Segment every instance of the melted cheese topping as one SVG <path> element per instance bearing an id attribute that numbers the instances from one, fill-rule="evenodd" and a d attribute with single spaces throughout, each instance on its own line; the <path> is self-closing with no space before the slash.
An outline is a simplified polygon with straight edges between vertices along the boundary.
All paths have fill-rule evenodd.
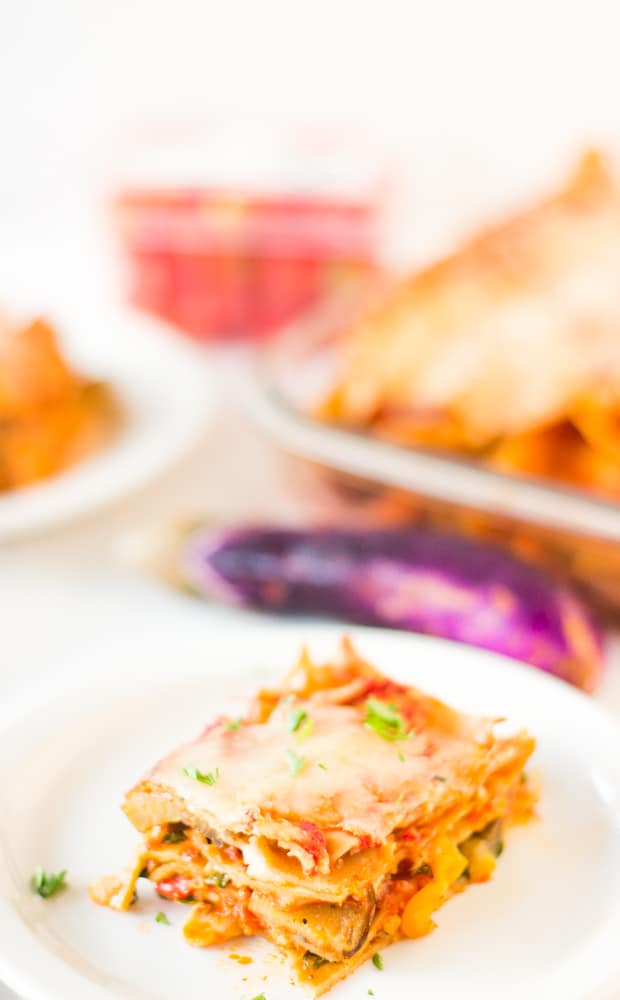
<path id="1" fill-rule="evenodd" d="M 469 789 L 487 767 L 492 725 L 486 720 L 464 720 L 461 731 L 425 730 L 399 742 L 386 741 L 364 725 L 360 711 L 354 707 L 317 705 L 307 702 L 307 711 L 314 725 L 311 735 L 300 741 L 288 729 L 288 706 L 280 706 L 265 724 L 244 725 L 234 732 L 219 724 L 198 741 L 185 746 L 161 762 L 150 775 L 150 784 L 177 794 L 189 812 L 202 816 L 217 828 L 240 833 L 274 833 L 266 816 L 305 821 L 323 826 L 340 826 L 379 842 L 421 808 L 426 811 L 447 794 L 447 781 L 434 781 L 434 775 L 449 779 L 450 792 Z M 196 768 L 203 774 L 219 775 L 212 785 L 185 775 L 185 767 Z M 286 755 L 288 749 L 303 759 L 295 776 Z"/>
<path id="2" fill-rule="evenodd" d="M 224 832 L 224 839 L 239 836 L 242 849 L 250 837 L 265 837 L 296 857 L 305 871 L 315 870 L 318 854 L 329 856 L 324 830 L 339 829 L 366 839 L 366 844 L 383 842 L 393 829 L 424 821 L 456 799 L 474 794 L 491 766 L 499 766 L 505 753 L 510 759 L 525 746 L 520 737 L 507 741 L 494 740 L 492 722 L 482 719 L 450 715 L 398 742 L 386 741 L 365 725 L 361 707 L 315 704 L 311 700 L 305 703 L 313 725 L 312 734 L 303 740 L 288 731 L 289 705 L 279 705 L 265 724 L 245 724 L 232 732 L 223 723 L 210 728 L 202 738 L 181 748 L 158 764 L 146 781 L 128 794 L 125 808 L 131 820 L 142 830 L 152 824 L 149 815 L 141 825 L 139 801 L 159 797 L 179 803 L 178 815 L 168 814 L 166 820 L 200 821 L 203 828 Z M 214 783 L 206 783 L 184 774 L 184 768 L 195 769 L 203 775 L 218 775 Z M 286 751 L 296 754 L 299 771 L 293 775 Z M 254 848 L 247 860 L 264 871 L 264 856 L 259 862 Z"/>

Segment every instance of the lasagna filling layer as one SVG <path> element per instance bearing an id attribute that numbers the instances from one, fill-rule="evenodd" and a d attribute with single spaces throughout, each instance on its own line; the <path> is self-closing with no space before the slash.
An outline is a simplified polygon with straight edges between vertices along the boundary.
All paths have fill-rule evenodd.
<path id="1" fill-rule="evenodd" d="M 401 937 L 421 937 L 434 929 L 433 914 L 449 897 L 473 882 L 488 881 L 503 850 L 503 833 L 507 826 L 529 818 L 533 799 L 520 770 L 506 783 L 506 775 L 492 783 L 502 787 L 462 815 L 448 814 L 426 839 L 419 831 L 395 831 L 390 851 L 372 847 L 342 860 L 341 868 L 354 859 L 353 875 L 365 870 L 380 872 L 371 885 L 354 878 L 343 886 L 350 893 L 341 901 L 320 898 L 308 899 L 293 888 L 258 882 L 250 876 L 240 848 L 230 845 L 218 846 L 198 832 L 178 823 L 153 828 L 146 837 L 136 864 L 124 880 L 102 879 L 90 890 L 94 900 L 123 910 L 134 902 L 139 878 L 150 879 L 159 895 L 169 900 L 194 904 L 184 928 L 186 941 L 203 948 L 240 937 L 259 934 L 268 938 L 292 958 L 298 979 L 318 988 L 342 977 L 341 963 Z M 268 844 L 254 849 L 263 852 L 267 863 L 273 864 L 277 854 Z M 378 854 L 383 865 L 389 853 L 391 866 L 389 873 L 372 862 Z"/>

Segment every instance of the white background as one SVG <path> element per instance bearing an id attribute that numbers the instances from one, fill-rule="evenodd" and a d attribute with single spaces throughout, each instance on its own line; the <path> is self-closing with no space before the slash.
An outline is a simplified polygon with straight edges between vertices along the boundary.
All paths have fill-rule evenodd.
<path id="1" fill-rule="evenodd" d="M 406 166 L 407 189 L 417 212 L 431 199 L 438 211 L 449 198 L 448 219 L 470 226 L 484 212 L 501 210 L 513 195 L 532 191 L 542 170 L 564 166 L 567 150 L 618 132 L 620 109 L 619 61 L 620 5 L 614 0 L 343 0 L 173 0 L 2 0 L 0 7 L 0 220 L 4 226 L 31 220 L 41 228 L 52 210 L 56 220 L 106 180 L 134 123 L 153 116 L 239 110 L 308 117 L 357 118 L 385 137 Z M 407 224 L 407 246 L 418 237 Z"/>

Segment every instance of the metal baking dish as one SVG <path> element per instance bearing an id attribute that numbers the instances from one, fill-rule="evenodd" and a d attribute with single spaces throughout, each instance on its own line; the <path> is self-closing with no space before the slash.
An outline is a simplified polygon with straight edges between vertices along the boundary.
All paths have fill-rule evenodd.
<path id="1" fill-rule="evenodd" d="M 620 613 L 620 505 L 598 498 L 593 493 L 552 485 L 548 482 L 494 471 L 478 462 L 390 444 L 362 434 L 330 427 L 315 421 L 307 414 L 330 380 L 335 360 L 334 344 L 345 323 L 351 319 L 351 303 L 331 301 L 292 326 L 262 352 L 254 368 L 248 398 L 251 416 L 288 454 L 311 465 L 323 483 L 328 483 L 334 507 L 327 503 L 326 516 L 342 516 L 348 506 L 355 517 L 376 521 L 424 521 L 492 539 L 570 575 L 616 613 Z"/>

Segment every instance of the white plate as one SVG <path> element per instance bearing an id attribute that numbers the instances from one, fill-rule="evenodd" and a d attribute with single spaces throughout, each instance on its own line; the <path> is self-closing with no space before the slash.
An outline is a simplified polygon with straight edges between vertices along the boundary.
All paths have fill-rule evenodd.
<path id="1" fill-rule="evenodd" d="M 81 373 L 109 382 L 119 399 L 124 412 L 123 423 L 116 436 L 98 450 L 70 468 L 35 485 L 12 492 L 0 493 L 0 540 L 47 528 L 85 513 L 139 489 L 161 473 L 193 444 L 208 419 L 212 396 L 206 374 L 204 357 L 197 348 L 168 331 L 164 326 L 128 309 L 102 311 L 98 308 L 88 311 L 82 307 L 79 312 L 53 311 L 50 317 L 59 332 L 62 348 Z"/>
<path id="2" fill-rule="evenodd" d="M 186 909 L 154 899 L 141 887 L 139 904 L 126 915 L 98 908 L 87 899 L 86 886 L 96 876 L 124 865 L 138 838 L 118 808 L 123 793 L 161 754 L 195 733 L 231 696 L 238 706 L 241 691 L 280 675 L 306 638 L 314 652 L 330 655 L 340 630 L 329 626 L 250 626 L 231 632 L 228 627 L 185 636 L 154 634 L 136 649 L 104 649 L 97 661 L 89 655 L 73 678 L 56 684 L 0 724 L 0 847 L 0 976 L 27 1000 L 102 1000 L 117 996 L 134 1000 L 249 1000 L 264 991 L 267 1000 L 292 1000 L 300 995 L 271 946 L 259 941 L 203 951 L 186 946 L 180 933 Z M 353 630 L 360 650 L 392 675 L 420 685 L 464 709 L 502 714 L 531 728 L 539 742 L 533 767 L 543 775 L 540 820 L 510 832 L 507 849 L 491 883 L 470 888 L 439 911 L 437 932 L 424 939 L 403 942 L 385 951 L 383 973 L 368 963 L 332 992 L 333 1000 L 360 1000 L 371 987 L 379 1000 L 410 997 L 569 1000 L 619 996 L 620 884 L 620 738 L 618 729 L 599 707 L 566 685 L 500 657 L 433 639 L 369 630 Z M 29 891 L 29 877 L 38 863 L 50 870 L 69 869 L 70 890 L 45 902 Z M 228 956 L 235 951 L 254 956 L 253 964 L 240 965 Z M 157 910 L 165 910 L 173 927 L 154 923 Z"/>

